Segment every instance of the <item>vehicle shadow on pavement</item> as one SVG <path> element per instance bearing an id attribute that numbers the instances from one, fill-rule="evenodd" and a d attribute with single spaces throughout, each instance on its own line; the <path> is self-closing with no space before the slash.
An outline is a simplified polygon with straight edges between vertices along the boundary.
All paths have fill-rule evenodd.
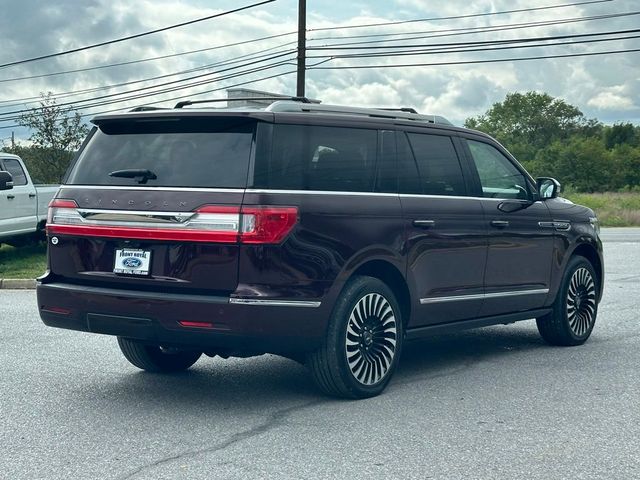
<path id="1" fill-rule="evenodd" d="M 255 412 L 258 405 L 262 408 L 301 402 L 317 401 L 324 402 L 340 401 L 324 396 L 315 388 L 305 367 L 297 362 L 273 355 L 264 355 L 259 357 L 227 360 L 204 357 L 189 371 L 175 374 L 152 374 L 125 367 L 117 374 L 114 383 L 101 385 L 101 393 L 108 402 L 116 402 L 127 408 L 133 405 L 160 408 L 170 413 L 174 408 L 184 412 L 205 407 L 236 414 Z M 502 326 L 455 333 L 409 342 L 405 346 L 399 368 L 390 385 L 396 391 L 404 385 L 444 376 L 454 375 L 479 363 L 497 361 L 506 356 L 516 356 L 524 352 L 547 348 L 532 326 L 506 327 Z"/>
<path id="2" fill-rule="evenodd" d="M 400 365 L 396 375 L 396 382 L 411 382 L 413 377 L 442 376 L 447 372 L 456 371 L 480 362 L 487 362 L 497 360 L 507 355 L 517 355 L 527 351 L 550 348 L 539 335 L 534 324 L 521 323 L 516 326 L 512 325 L 488 327 L 425 338 L 405 343 L 404 349 Z"/>

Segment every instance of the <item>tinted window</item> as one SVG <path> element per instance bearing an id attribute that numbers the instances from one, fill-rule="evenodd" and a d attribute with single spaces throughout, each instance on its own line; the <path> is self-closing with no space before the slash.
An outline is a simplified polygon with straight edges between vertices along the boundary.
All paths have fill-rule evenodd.
<path id="1" fill-rule="evenodd" d="M 398 169 L 397 162 L 396 131 L 379 131 L 379 145 L 380 149 L 379 156 L 375 192 L 398 193 L 398 177 L 397 173 Z"/>
<path id="2" fill-rule="evenodd" d="M 399 190 L 401 193 L 412 194 L 419 194 L 423 193 L 420 178 L 414 156 L 405 133 L 399 133 L 397 137 L 398 166 Z"/>
<path id="3" fill-rule="evenodd" d="M 5 159 L 3 160 L 6 171 L 7 171 L 11 174 L 13 178 L 13 182 L 14 186 L 25 185 L 27 184 L 27 179 L 25 174 L 18 160 L 12 159 Z"/>
<path id="4" fill-rule="evenodd" d="M 231 117 L 210 119 L 200 118 L 153 119 L 121 121 L 102 125 L 82 151 L 67 181 L 70 184 L 103 185 L 138 185 L 141 178 L 126 178 L 110 176 L 111 172 L 130 169 L 150 170 L 158 179 L 149 179 L 142 185 L 155 186 L 229 188 L 245 188 L 256 121 Z"/>
<path id="5" fill-rule="evenodd" d="M 482 187 L 484 197 L 515 199 L 528 199 L 527 182 L 524 175 L 514 166 L 512 162 L 493 146 L 484 143 L 471 140 L 467 140 L 468 145 L 478 173 Z"/>
<path id="6" fill-rule="evenodd" d="M 461 167 L 451 138 L 447 136 L 409 133 L 408 135 L 418 168 L 420 193 L 432 195 L 451 195 L 462 196 L 466 194 L 466 190 Z"/>
<path id="7" fill-rule="evenodd" d="M 377 130 L 372 130 L 302 125 L 274 125 L 273 146 L 270 158 L 256 158 L 254 186 L 261 188 L 301 190 L 338 191 L 350 191 L 365 192 L 372 191 L 374 178 L 377 142 Z"/>

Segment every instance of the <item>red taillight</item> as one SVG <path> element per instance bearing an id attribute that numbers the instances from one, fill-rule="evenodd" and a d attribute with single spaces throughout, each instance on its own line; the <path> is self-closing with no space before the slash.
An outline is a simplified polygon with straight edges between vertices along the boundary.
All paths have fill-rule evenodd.
<path id="1" fill-rule="evenodd" d="M 72 200 L 60 199 L 52 199 L 48 205 L 47 226 L 56 222 L 54 219 L 57 213 L 66 213 L 74 218 L 78 215 L 76 210 L 78 206 L 76 202 Z"/>
<path id="2" fill-rule="evenodd" d="M 136 212 L 129 212 L 125 210 L 80 210 L 74 200 L 57 199 L 50 202 L 47 225 L 47 233 L 80 236 L 90 236 L 147 240 L 225 243 L 272 244 L 281 242 L 296 224 L 298 211 L 296 207 L 270 207 L 256 206 L 246 207 L 206 205 L 193 212 L 174 213 Z M 182 220 L 172 223 L 169 218 L 183 216 Z M 142 223 L 138 219 L 148 215 L 149 220 Z M 110 220 L 93 220 L 102 217 Z"/>
<path id="3" fill-rule="evenodd" d="M 256 244 L 271 244 L 280 243 L 287 235 L 297 222 L 297 208 L 293 207 L 243 207 L 241 211 L 242 215 L 242 223 L 240 237 L 241 243 Z"/>

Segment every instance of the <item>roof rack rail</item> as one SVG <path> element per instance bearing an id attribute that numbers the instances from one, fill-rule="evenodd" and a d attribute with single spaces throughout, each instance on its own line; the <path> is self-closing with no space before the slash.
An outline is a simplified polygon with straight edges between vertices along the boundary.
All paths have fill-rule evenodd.
<path id="1" fill-rule="evenodd" d="M 146 111 L 163 110 L 167 110 L 167 108 L 165 107 L 144 106 L 138 106 L 129 110 L 129 112 L 142 112 Z"/>
<path id="2" fill-rule="evenodd" d="M 333 114 L 358 115 L 376 118 L 386 118 L 404 120 L 446 125 L 453 125 L 450 121 L 441 116 L 419 114 L 413 109 L 406 107 L 398 109 L 389 109 L 358 107 L 350 107 L 334 105 L 320 104 L 304 104 L 296 102 L 284 101 L 276 101 L 266 108 L 265 111 L 276 112 L 307 112 Z"/>
<path id="3" fill-rule="evenodd" d="M 304 103 L 307 104 L 313 103 L 309 99 L 305 97 L 287 96 L 265 96 L 261 97 L 246 97 L 228 98 L 216 99 L 200 100 L 190 101 L 190 100 L 178 102 L 174 107 L 175 109 L 179 109 L 189 105 L 205 103 L 227 102 L 234 101 L 264 100 L 271 100 L 275 101 L 282 100 L 286 100 Z"/>
<path id="4" fill-rule="evenodd" d="M 415 108 L 411 107 L 407 107 L 389 108 L 383 107 L 385 108 L 372 107 L 379 110 L 392 111 L 399 111 L 409 113 L 417 114 L 419 113 Z"/>

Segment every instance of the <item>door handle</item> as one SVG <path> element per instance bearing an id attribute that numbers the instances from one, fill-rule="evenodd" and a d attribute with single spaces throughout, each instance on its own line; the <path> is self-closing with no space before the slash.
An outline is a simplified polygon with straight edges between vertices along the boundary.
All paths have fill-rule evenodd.
<path id="1" fill-rule="evenodd" d="M 16 197 L 15 196 L 11 194 L 9 194 L 8 196 L 7 194 L 7 199 L 12 200 Z"/>
<path id="2" fill-rule="evenodd" d="M 36 196 L 36 194 L 35 193 L 31 193 L 27 196 L 29 196 L 29 198 L 35 198 Z"/>
<path id="3" fill-rule="evenodd" d="M 509 221 L 503 220 L 493 220 L 490 222 L 491 226 L 498 228 L 504 228 L 509 226 Z"/>
<path id="4" fill-rule="evenodd" d="M 436 221 L 432 220 L 414 220 L 413 223 L 414 226 L 422 228 L 429 228 L 434 226 Z"/>

